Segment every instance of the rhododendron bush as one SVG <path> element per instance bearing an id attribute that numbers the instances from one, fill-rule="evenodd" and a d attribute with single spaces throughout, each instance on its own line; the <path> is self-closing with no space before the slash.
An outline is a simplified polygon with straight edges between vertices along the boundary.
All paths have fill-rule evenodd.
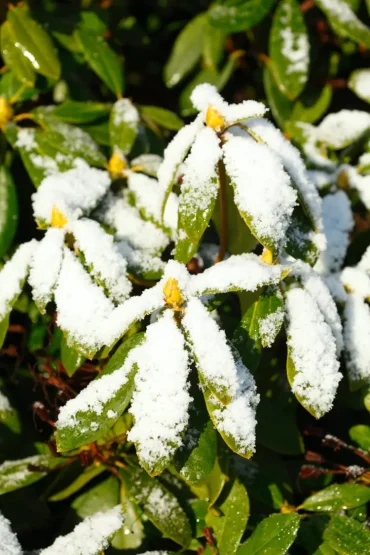
<path id="1" fill-rule="evenodd" d="M 243 0 L 134 2 L 130 0 L 28 1 L 0 6 L 0 150 L 0 554 L 81 555 L 195 553 L 199 555 L 326 554 L 363 555 L 370 552 L 370 132 L 369 1 L 351 0 Z"/>

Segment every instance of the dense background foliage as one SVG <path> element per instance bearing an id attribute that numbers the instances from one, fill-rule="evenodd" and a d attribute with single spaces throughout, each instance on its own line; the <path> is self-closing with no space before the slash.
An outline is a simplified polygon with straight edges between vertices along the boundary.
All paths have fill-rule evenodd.
<path id="1" fill-rule="evenodd" d="M 271 349 L 263 349 L 248 316 L 244 342 L 261 398 L 257 411 L 257 450 L 250 461 L 231 453 L 219 437 L 212 437 L 212 454 L 207 439 L 196 463 L 211 469 L 201 484 L 182 478 L 178 469 L 173 467 L 152 479 L 138 466 L 133 445 L 125 439 L 132 419 L 126 412 L 100 440 L 70 452 L 68 459 L 57 457 L 53 433 L 59 407 L 83 389 L 107 364 L 107 357 L 87 361 L 67 346 L 56 324 L 53 306 L 40 316 L 26 285 L 8 321 L 0 322 L 1 356 L 0 385 L 12 408 L 0 407 L 0 461 L 18 460 L 41 453 L 47 458 L 32 467 L 24 484 L 5 478 L 10 469 L 0 466 L 0 511 L 9 519 L 25 551 L 48 547 L 58 535 L 68 533 L 83 518 L 122 503 L 127 520 L 105 553 L 142 553 L 149 549 L 186 550 L 206 554 L 233 555 L 300 553 L 333 555 L 370 553 L 369 509 L 370 495 L 370 389 L 366 381 L 350 386 L 347 376 L 341 381 L 333 409 L 318 421 L 305 410 L 290 391 L 286 375 L 286 344 L 282 332 Z M 0 81 L 0 264 L 8 260 L 20 243 L 42 235 L 32 219 L 31 195 L 45 176 L 45 168 L 35 165 L 28 149 L 16 144 L 16 126 L 40 129 L 36 153 L 58 161 L 58 154 L 79 156 L 95 167 L 106 167 L 112 153 L 112 135 L 108 124 L 113 103 L 120 97 L 130 98 L 140 112 L 142 127 L 129 158 L 148 152 L 161 155 L 170 138 L 195 112 L 189 97 L 196 84 L 206 82 L 216 85 L 228 102 L 256 99 L 269 106 L 272 121 L 306 154 L 308 165 L 316 166 L 307 143 L 324 115 L 344 109 L 368 112 L 370 97 L 370 55 L 369 0 L 226 0 L 211 4 L 205 0 L 100 0 L 31 1 L 0 6 L 2 66 Z M 370 221 L 364 195 L 334 173 L 341 162 L 356 165 L 359 155 L 370 151 L 364 114 L 358 134 L 347 131 L 350 126 L 338 129 L 336 144 L 322 143 L 319 150 L 325 182 L 348 192 L 355 222 L 344 266 L 357 265 L 370 242 Z M 231 339 L 252 298 L 227 293 L 217 305 L 219 320 Z M 284 29 L 301 36 L 299 45 L 285 55 L 281 39 Z M 236 224 L 229 227 L 229 242 L 235 244 L 234 253 L 245 249 Z M 61 122 L 81 129 L 99 145 L 99 150 L 89 149 L 85 135 L 76 135 L 71 127 L 60 127 Z M 205 233 L 209 242 L 218 242 L 213 224 Z M 112 370 L 119 366 L 119 348 L 110 360 Z M 157 503 L 148 503 L 150 489 L 157 488 Z M 360 69 L 368 87 L 359 87 L 356 77 Z M 197 273 L 199 259 L 190 260 L 188 270 Z M 162 503 L 173 508 L 170 519 Z M 144 331 L 147 320 L 133 331 Z M 65 158 L 58 169 L 68 170 Z M 139 279 L 134 284 L 139 289 L 145 283 Z"/>

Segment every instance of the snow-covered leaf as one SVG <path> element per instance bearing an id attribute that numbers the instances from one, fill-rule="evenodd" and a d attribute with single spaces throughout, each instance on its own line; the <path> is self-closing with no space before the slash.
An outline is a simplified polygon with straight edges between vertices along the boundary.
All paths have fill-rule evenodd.
<path id="1" fill-rule="evenodd" d="M 300 259 L 306 262 L 312 266 L 316 263 L 321 252 L 322 248 L 322 234 L 317 234 L 312 230 L 312 226 L 301 206 L 296 206 L 293 212 L 290 225 L 287 231 L 287 241 L 284 250 L 295 259 Z"/>
<path id="2" fill-rule="evenodd" d="M 32 295 L 38 309 L 43 313 L 47 304 L 52 300 L 53 292 L 57 282 L 62 263 L 64 250 L 64 230 L 56 228 L 49 228 L 42 239 L 36 246 L 31 261 L 29 280 L 32 290 Z"/>
<path id="3" fill-rule="evenodd" d="M 60 555 L 73 552 L 79 555 L 98 555 L 109 546 L 110 541 L 115 533 L 123 525 L 123 516 L 121 506 L 117 506 L 110 510 L 98 512 L 77 525 L 72 532 L 64 536 L 59 536 L 51 546 L 41 550 L 40 555 Z"/>
<path id="4" fill-rule="evenodd" d="M 135 361 L 135 349 L 143 342 L 143 334 L 136 334 L 121 345 L 110 360 L 102 372 L 84 389 L 73 399 L 67 402 L 60 410 L 57 423 L 57 443 L 59 451 L 68 451 L 92 442 L 103 436 L 113 425 L 125 409 L 130 401 L 134 387 L 134 379 L 137 369 Z"/>
<path id="5" fill-rule="evenodd" d="M 170 463 L 176 451 L 182 445 L 182 435 L 187 426 L 189 416 L 188 411 L 191 398 L 188 392 L 188 385 L 187 381 L 189 370 L 188 355 L 185 346 L 185 340 L 174 319 L 172 311 L 168 310 L 158 321 L 148 327 L 143 345 L 135 351 L 134 359 L 138 369 L 135 379 L 135 389 L 130 410 L 134 417 L 134 425 L 127 437 L 136 444 L 136 450 L 141 464 L 150 475 L 157 475 Z"/>
<path id="6" fill-rule="evenodd" d="M 117 149 L 124 154 L 129 154 L 133 146 L 139 130 L 140 117 L 138 111 L 129 99 L 125 98 L 119 100 L 114 104 L 110 115 L 109 126 L 110 143 L 113 151 Z"/>
<path id="7" fill-rule="evenodd" d="M 361 175 L 356 168 L 349 166 L 345 168 L 346 170 L 348 181 L 349 186 L 357 191 L 362 202 L 366 208 L 370 210 L 370 174 L 366 175 Z"/>
<path id="8" fill-rule="evenodd" d="M 349 79 L 348 83 L 348 87 L 361 99 L 369 103 L 370 103 L 370 69 L 357 69 L 352 72 Z"/>
<path id="9" fill-rule="evenodd" d="M 119 470 L 122 477 L 129 496 L 133 501 L 141 506 L 146 516 L 162 533 L 166 537 L 171 539 L 182 546 L 186 546 L 190 543 L 191 537 L 191 528 L 188 519 L 177 498 L 158 480 L 152 478 L 143 470 L 136 466 L 130 466 L 126 469 Z"/>
<path id="10" fill-rule="evenodd" d="M 281 90 L 288 98 L 293 99 L 297 97 L 302 91 L 307 81 L 308 76 L 309 56 L 309 44 L 307 32 L 303 17 L 297 0 L 281 0 L 275 13 L 269 39 L 269 49 L 271 61 L 273 65 L 277 82 Z"/>
<path id="11" fill-rule="evenodd" d="M 370 46 L 370 29 L 359 19 L 346 0 L 317 0 L 318 7 L 322 9 L 328 19 L 329 24 L 332 26 L 334 31 L 339 34 L 369 48 Z"/>
<path id="12" fill-rule="evenodd" d="M 288 379 L 293 391 L 300 402 L 312 415 L 318 418 L 330 410 L 332 406 L 339 382 L 342 376 L 339 372 L 339 363 L 336 357 L 336 343 L 330 328 L 315 301 L 309 293 L 299 288 L 293 288 L 286 293 L 286 309 L 288 321 L 287 335 L 288 352 L 287 369 Z"/>
<path id="13" fill-rule="evenodd" d="M 23 550 L 20 544 L 16 535 L 12 531 L 10 522 L 0 513 L 0 550 L 3 555 L 23 555 Z"/>
<path id="14" fill-rule="evenodd" d="M 2 422 L 7 416 L 13 412 L 13 409 L 7 397 L 0 391 L 0 422 Z"/>
<path id="15" fill-rule="evenodd" d="M 6 461 L 0 465 L 0 495 L 25 487 L 33 483 L 46 476 L 47 472 L 62 463 L 62 459 L 43 454 L 39 454 L 25 458 L 26 459 Z"/>
<path id="16" fill-rule="evenodd" d="M 27 277 L 32 255 L 37 245 L 36 241 L 33 240 L 22 245 L 21 245 L 13 256 L 3 267 L 0 271 L 0 322 L 2 322 L 8 315 L 22 290 L 25 281 Z"/>
<path id="17" fill-rule="evenodd" d="M 234 255 L 223 261 L 209 268 L 202 273 L 191 277 L 188 287 L 190 294 L 199 296 L 200 295 L 212 293 L 222 293 L 236 291 L 255 291 L 260 287 L 279 283 L 290 271 L 290 267 L 277 264 L 268 264 L 262 261 L 261 258 L 254 254 L 243 254 L 241 255 Z"/>
<path id="18" fill-rule="evenodd" d="M 137 167 L 141 168 L 141 171 L 148 175 L 152 177 L 157 177 L 159 167 L 163 160 L 161 156 L 154 154 L 142 154 L 131 160 L 131 167 Z"/>
<path id="19" fill-rule="evenodd" d="M 296 200 L 296 193 L 291 186 L 291 182 L 278 156 L 265 145 L 254 142 L 243 137 L 230 137 L 223 149 L 226 170 L 235 191 L 235 201 L 242 216 L 253 234 L 261 244 L 270 249 L 276 257 L 284 243 L 286 233 Z"/>
<path id="20" fill-rule="evenodd" d="M 352 389 L 357 389 L 370 380 L 370 351 L 369 347 L 370 343 L 370 309 L 360 296 L 351 294 L 349 295 L 345 306 L 344 317 L 344 341 L 347 365 L 349 381 Z"/>
<path id="21" fill-rule="evenodd" d="M 200 240 L 210 221 L 218 193 L 217 166 L 222 154 L 218 138 L 214 130 L 206 126 L 197 136 L 190 153 L 184 164 L 184 175 L 181 187 L 181 192 L 179 204 L 178 231 L 178 239 L 176 244 L 175 259 L 184 263 L 188 262 L 196 252 Z"/>
<path id="22" fill-rule="evenodd" d="M 342 271 L 341 276 L 341 281 L 347 291 L 353 293 L 362 297 L 363 299 L 370 300 L 370 274 L 363 270 L 362 268 L 357 266 L 358 267 L 347 267 Z"/>
<path id="23" fill-rule="evenodd" d="M 343 109 L 341 111 L 327 115 L 318 126 L 316 138 L 326 144 L 331 148 L 336 149 L 341 149 L 349 145 L 359 139 L 362 134 L 370 128 L 370 114 L 364 111 Z M 341 0 L 335 0 L 339 4 Z M 370 29 L 369 31 L 369 39 L 370 37 Z"/>
<path id="24" fill-rule="evenodd" d="M 219 27 L 230 33 L 241 32 L 253 27 L 267 15 L 271 9 L 275 0 L 227 0 L 213 4 L 209 11 L 209 19 L 211 24 L 216 27 Z"/>

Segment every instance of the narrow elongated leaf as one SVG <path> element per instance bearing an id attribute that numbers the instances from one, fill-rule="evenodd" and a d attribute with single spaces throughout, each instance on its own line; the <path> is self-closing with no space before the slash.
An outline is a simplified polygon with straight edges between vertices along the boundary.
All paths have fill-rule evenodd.
<path id="1" fill-rule="evenodd" d="M 140 510 L 137 505 L 130 500 L 127 495 L 124 486 L 121 486 L 121 490 L 120 494 L 121 498 L 121 504 L 124 517 L 124 522 L 122 527 L 115 535 L 111 542 L 113 547 L 116 549 L 123 550 L 136 549 L 142 544 L 144 537 L 144 527 L 140 517 L 142 516 Z"/>
<path id="2" fill-rule="evenodd" d="M 21 83 L 25 84 L 28 87 L 34 87 L 36 76 L 35 70 L 30 60 L 23 55 L 22 51 L 16 45 L 16 39 L 13 27 L 7 20 L 1 27 L 0 32 L 1 53 L 4 61 Z"/>
<path id="3" fill-rule="evenodd" d="M 0 223 L 0 259 L 5 255 L 13 240 L 17 228 L 18 218 L 18 205 L 16 189 L 12 176 L 8 168 L 4 166 L 0 166 L 0 196 L 1 200 Z"/>
<path id="4" fill-rule="evenodd" d="M 269 12 L 274 4 L 275 0 L 226 0 L 226 1 L 212 5 L 209 11 L 209 22 L 216 27 L 220 27 L 225 31 L 229 33 L 234 33 L 246 30 L 252 27 L 261 21 Z"/>
<path id="5" fill-rule="evenodd" d="M 217 169 L 222 153 L 217 136 L 213 129 L 207 127 L 199 133 L 194 143 L 190 154 L 185 162 L 184 173 L 179 204 L 178 227 L 178 234 L 179 238 L 176 245 L 175 259 L 186 264 L 196 252 L 200 240 L 209 223 L 216 201 L 218 190 L 218 183 Z M 218 171 L 224 171 L 220 167 Z"/>
<path id="6" fill-rule="evenodd" d="M 190 72 L 201 57 L 202 50 L 204 29 L 206 20 L 205 14 L 199 14 L 185 26 L 176 39 L 169 59 L 164 69 L 164 79 L 167 86 L 172 87 L 176 85 Z"/>
<path id="7" fill-rule="evenodd" d="M 211 526 L 215 534 L 217 542 L 217 547 L 219 555 L 234 555 L 237 551 L 240 541 L 246 527 L 249 516 L 249 500 L 246 488 L 237 478 L 229 487 L 227 494 L 223 493 L 223 501 L 219 506 L 220 516 L 209 516 L 206 521 L 208 526 Z"/>
<path id="8" fill-rule="evenodd" d="M 337 0 L 334 2 L 331 0 L 317 0 L 317 4 L 323 11 L 327 17 L 329 23 L 335 32 L 369 48 L 370 46 L 370 28 L 365 25 L 357 16 L 348 3 L 344 0 Z"/>
<path id="9" fill-rule="evenodd" d="M 286 252 L 295 258 L 303 260 L 312 266 L 316 263 L 320 255 L 320 251 L 315 241 L 315 233 L 312 229 L 312 226 L 301 206 L 297 205 L 294 209 L 290 225 L 287 231 L 287 241 L 285 247 Z"/>
<path id="10" fill-rule="evenodd" d="M 160 126 L 166 129 L 177 131 L 183 127 L 183 121 L 173 112 L 164 108 L 159 107 L 155 106 L 140 106 L 140 112 L 144 120 L 151 121 Z"/>
<path id="11" fill-rule="evenodd" d="M 61 342 L 60 350 L 61 354 L 61 361 L 64 367 L 67 372 L 68 376 L 72 376 L 78 368 L 80 368 L 86 359 L 77 351 L 68 345 L 63 335 Z"/>
<path id="12" fill-rule="evenodd" d="M 58 458 L 47 455 L 40 454 L 19 460 L 6 461 L 0 465 L 0 495 L 29 485 L 37 481 L 46 476 L 47 472 L 62 463 L 63 459 Z"/>
<path id="13" fill-rule="evenodd" d="M 14 8 L 8 10 L 7 17 L 13 31 L 17 46 L 25 57 L 30 61 L 35 71 L 51 79 L 55 80 L 59 79 L 61 68 L 60 63 L 53 44 L 48 34 L 39 23 L 34 20 L 31 16 L 28 8 L 24 5 L 20 5 Z"/>
<path id="14" fill-rule="evenodd" d="M 100 102 L 86 101 L 82 102 L 70 100 L 66 100 L 65 102 L 54 107 L 48 113 L 54 117 L 66 123 L 75 124 L 84 124 L 92 122 L 98 119 L 106 117 L 109 113 L 111 106 L 108 104 L 98 103 Z"/>
<path id="15" fill-rule="evenodd" d="M 118 56 L 110 47 L 101 35 L 85 27 L 76 32 L 76 36 L 87 62 L 93 70 L 103 81 L 112 92 L 118 97 L 122 96 L 124 87 L 123 70 L 121 62 Z"/>
<path id="16" fill-rule="evenodd" d="M 241 545 L 237 552 L 237 555 L 284 555 L 288 550 L 295 539 L 299 528 L 300 520 L 299 514 L 274 514 L 263 520 L 257 527 L 249 539 L 245 543 Z"/>
<path id="17" fill-rule="evenodd" d="M 132 349 L 140 345 L 143 340 L 143 334 L 136 334 L 129 339 L 119 347 L 105 368 L 89 386 L 83 390 L 76 398 L 71 400 L 61 409 L 57 425 L 57 443 L 59 451 L 68 451 L 96 440 L 107 432 L 126 408 L 131 398 L 134 387 L 134 378 L 136 371 L 136 367 L 125 363 Z"/>
<path id="18" fill-rule="evenodd" d="M 309 53 L 309 44 L 306 27 L 297 0 L 281 0 L 275 14 L 269 40 L 269 49 L 272 66 L 277 83 L 281 91 L 290 99 L 296 98 L 302 91 L 307 81 L 308 75 Z"/>
<path id="19" fill-rule="evenodd" d="M 334 484 L 307 498 L 302 505 L 305 510 L 312 511 L 334 512 L 339 510 L 355 508 L 364 504 L 370 501 L 370 489 L 364 486 L 357 484 Z"/>
<path id="20" fill-rule="evenodd" d="M 221 29 L 216 29 L 211 25 L 207 22 L 204 29 L 203 43 L 203 47 L 202 54 L 204 63 L 207 68 L 212 69 L 217 69 L 223 55 L 226 40 L 226 36 L 225 32 Z"/>
<path id="21" fill-rule="evenodd" d="M 215 504 L 221 493 L 223 489 L 228 478 L 226 474 L 227 470 L 220 463 L 219 457 L 217 457 L 216 462 L 212 471 L 205 484 L 199 485 L 197 486 L 191 485 L 191 489 L 195 495 L 201 499 L 206 501 L 209 507 L 211 507 Z"/>
<path id="22" fill-rule="evenodd" d="M 322 87 L 312 86 L 309 83 L 308 85 L 298 99 L 294 103 L 291 115 L 291 120 L 299 122 L 314 123 L 320 119 L 327 111 L 331 102 L 333 94 L 333 87 L 328 84 Z"/>
<path id="23" fill-rule="evenodd" d="M 133 501 L 141 506 L 146 516 L 162 533 L 166 537 L 170 538 L 177 543 L 184 546 L 189 544 L 191 537 L 191 528 L 188 519 L 177 498 L 158 480 L 153 479 L 148 476 L 145 471 L 136 466 L 131 466 L 125 470 L 120 470 L 128 495 Z"/>
<path id="24" fill-rule="evenodd" d="M 290 100 L 282 93 L 277 84 L 271 64 L 266 64 L 263 69 L 263 81 L 265 93 L 272 113 L 279 126 L 283 129 L 285 128 L 292 116 L 293 102 Z"/>
<path id="25" fill-rule="evenodd" d="M 352 555 L 356 554 L 367 555 L 370 551 L 370 532 L 366 527 L 366 526 L 351 518 L 345 516 L 333 515 L 327 528 L 324 533 L 324 537 L 331 548 L 341 555 Z"/>
<path id="26" fill-rule="evenodd" d="M 120 500 L 120 486 L 119 481 L 116 477 L 112 475 L 86 491 L 73 500 L 71 505 L 73 509 L 80 518 L 85 518 L 93 515 L 99 511 L 105 511 L 111 509 L 119 504 Z"/>
<path id="27" fill-rule="evenodd" d="M 119 149 L 124 154 L 128 154 L 132 148 L 139 130 L 139 126 L 140 120 L 138 111 L 129 99 L 120 99 L 114 104 L 110 115 L 109 128 L 110 144 L 113 149 Z"/>
<path id="28" fill-rule="evenodd" d="M 364 425 L 359 424 L 351 427 L 349 431 L 349 435 L 352 441 L 355 441 L 360 447 L 366 451 L 370 451 L 370 426 Z"/>
<path id="29" fill-rule="evenodd" d="M 9 313 L 0 323 L 0 349 L 1 349 L 4 343 L 9 326 Z"/>
<path id="30" fill-rule="evenodd" d="M 65 488 L 49 497 L 48 501 L 60 501 L 66 499 L 77 492 L 81 489 L 88 483 L 107 469 L 103 465 L 99 466 L 93 466 L 93 465 L 84 469 L 82 473 L 70 484 Z"/>

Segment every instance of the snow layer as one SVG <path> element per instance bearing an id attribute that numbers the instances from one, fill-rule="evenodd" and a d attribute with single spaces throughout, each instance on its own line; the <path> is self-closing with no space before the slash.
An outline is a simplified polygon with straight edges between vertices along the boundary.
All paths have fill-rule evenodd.
<path id="1" fill-rule="evenodd" d="M 0 512 L 0 553 L 3 555 L 22 555 L 23 551 L 21 547 L 15 534 L 12 532 L 10 523 Z"/>
<path id="2" fill-rule="evenodd" d="M 351 294 L 346 302 L 344 314 L 344 339 L 346 351 L 347 366 L 351 380 L 356 381 L 369 380 L 370 376 L 370 309 L 360 296 Z"/>

